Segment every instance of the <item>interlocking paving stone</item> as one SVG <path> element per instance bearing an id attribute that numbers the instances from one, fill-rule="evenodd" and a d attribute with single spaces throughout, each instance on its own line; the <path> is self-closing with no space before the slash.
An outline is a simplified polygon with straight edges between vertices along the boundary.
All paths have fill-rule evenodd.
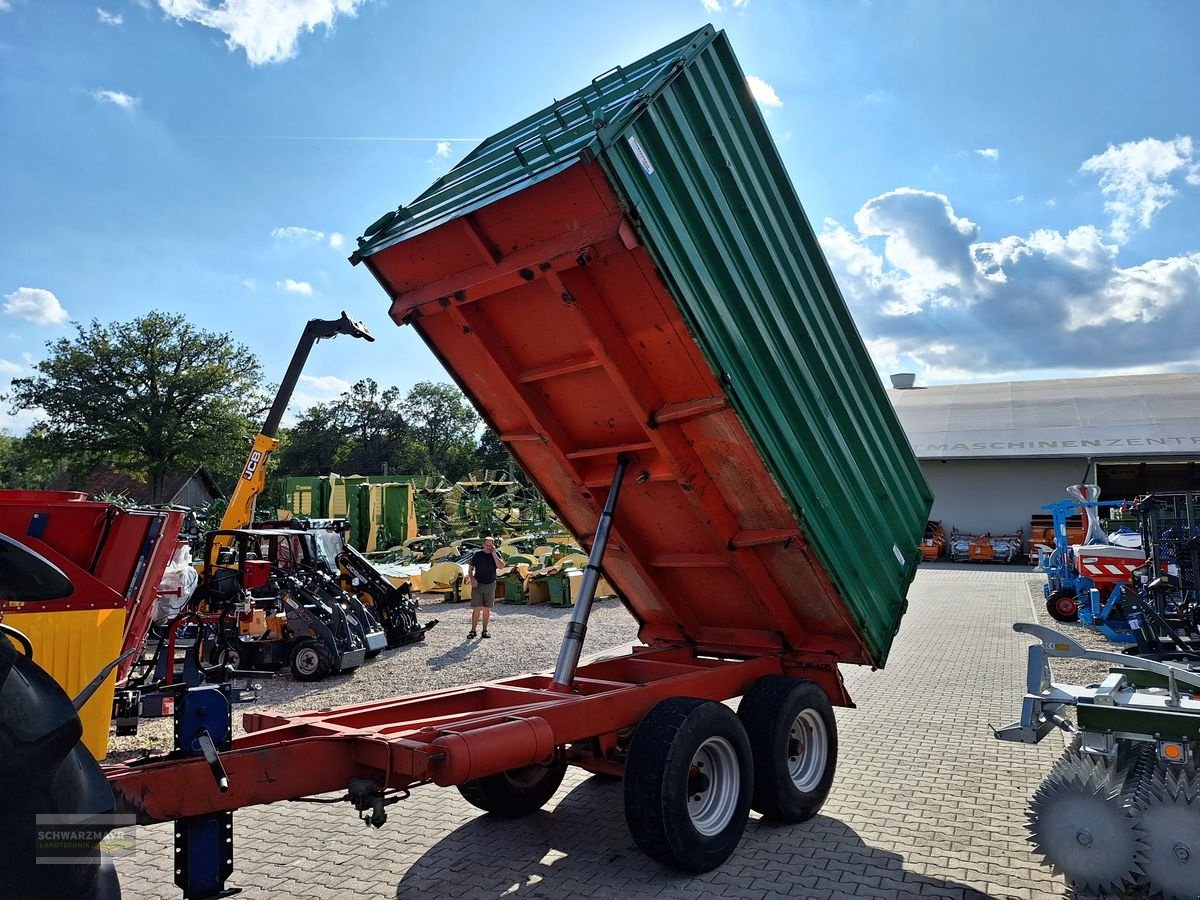
<path id="1" fill-rule="evenodd" d="M 719 898 L 1008 898 L 1027 900 L 1073 896 L 1033 857 L 1023 829 L 1026 801 L 1063 747 L 1053 736 L 1034 747 L 997 742 L 987 727 L 1015 720 L 1023 690 L 1027 639 L 1010 630 L 1014 621 L 1032 621 L 1028 570 L 923 566 L 910 592 L 910 607 L 885 671 L 846 666 L 844 676 L 858 708 L 838 711 L 841 759 L 830 799 L 817 817 L 800 825 L 773 825 L 753 814 L 741 845 L 724 867 L 693 878 L 666 870 L 637 851 L 624 822 L 621 785 L 572 769 L 546 809 L 516 822 L 483 816 L 453 789 L 423 788 L 389 810 L 390 822 L 380 831 L 358 823 L 349 807 L 284 802 L 235 814 L 236 868 L 229 885 L 242 887 L 245 900 L 295 898 L 602 898 L 606 897 Z M 180 897 L 171 876 L 170 824 L 138 829 L 136 852 L 117 861 L 125 899 Z"/>

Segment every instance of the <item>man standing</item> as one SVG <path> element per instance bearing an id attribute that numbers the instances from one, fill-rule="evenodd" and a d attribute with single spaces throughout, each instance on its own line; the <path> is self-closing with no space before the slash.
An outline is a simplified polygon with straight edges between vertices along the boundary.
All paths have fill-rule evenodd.
<path id="1" fill-rule="evenodd" d="M 471 557 L 468 574 L 472 590 L 471 594 L 472 616 L 468 639 L 476 637 L 476 627 L 482 610 L 482 638 L 490 638 L 488 628 L 491 609 L 495 600 L 497 571 L 505 565 L 495 548 L 495 543 L 493 537 L 486 537 L 482 548 Z"/>

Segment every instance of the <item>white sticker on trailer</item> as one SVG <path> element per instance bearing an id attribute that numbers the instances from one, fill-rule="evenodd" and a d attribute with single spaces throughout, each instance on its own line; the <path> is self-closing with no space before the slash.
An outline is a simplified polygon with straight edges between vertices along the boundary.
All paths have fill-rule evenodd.
<path id="1" fill-rule="evenodd" d="M 904 556 L 902 552 L 897 545 L 894 544 L 892 549 L 894 554 L 898 561 L 901 566 L 905 566 L 905 560 Z"/>
<path id="2" fill-rule="evenodd" d="M 632 134 L 627 137 L 628 143 L 639 163 L 647 175 L 654 175 L 654 168 L 646 152 L 636 137 Z"/>

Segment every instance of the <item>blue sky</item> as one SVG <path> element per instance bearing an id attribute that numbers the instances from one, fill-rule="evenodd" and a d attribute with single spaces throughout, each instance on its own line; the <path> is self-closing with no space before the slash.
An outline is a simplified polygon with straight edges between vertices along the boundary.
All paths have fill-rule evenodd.
<path id="1" fill-rule="evenodd" d="M 293 407 L 331 398 L 362 376 L 401 386 L 447 378 L 414 334 L 389 322 L 386 299 L 367 272 L 345 262 L 356 236 L 382 213 L 412 199 L 481 139 L 583 85 L 596 74 L 650 52 L 709 21 L 727 31 L 880 372 L 913 371 L 927 384 L 1200 368 L 1200 53 L 1200 5 L 1177 2 L 789 2 L 709 0 L 415 4 L 391 0 L 108 0 L 98 3 L 0 0 L 0 387 L 43 355 L 45 342 L 71 333 L 70 321 L 123 321 L 153 309 L 184 312 L 202 327 L 230 331 L 259 355 L 270 381 L 280 378 L 305 320 L 349 311 L 365 320 L 380 339 L 372 345 L 342 339 L 315 348 Z M 0 425 L 20 433 L 32 419 L 2 407 Z"/>

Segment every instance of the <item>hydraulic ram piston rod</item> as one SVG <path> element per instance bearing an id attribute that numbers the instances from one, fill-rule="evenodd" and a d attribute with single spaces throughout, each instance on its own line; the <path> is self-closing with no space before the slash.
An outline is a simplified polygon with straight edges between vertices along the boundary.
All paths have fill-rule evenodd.
<path id="1" fill-rule="evenodd" d="M 607 544 L 617 500 L 628 461 L 627 457 L 619 455 L 611 487 L 597 527 L 595 539 L 584 571 L 579 598 L 574 607 L 572 618 L 567 626 L 557 662 L 551 689 L 568 692 L 572 684 L 581 653 L 588 619 L 600 576 L 600 566 Z"/>

